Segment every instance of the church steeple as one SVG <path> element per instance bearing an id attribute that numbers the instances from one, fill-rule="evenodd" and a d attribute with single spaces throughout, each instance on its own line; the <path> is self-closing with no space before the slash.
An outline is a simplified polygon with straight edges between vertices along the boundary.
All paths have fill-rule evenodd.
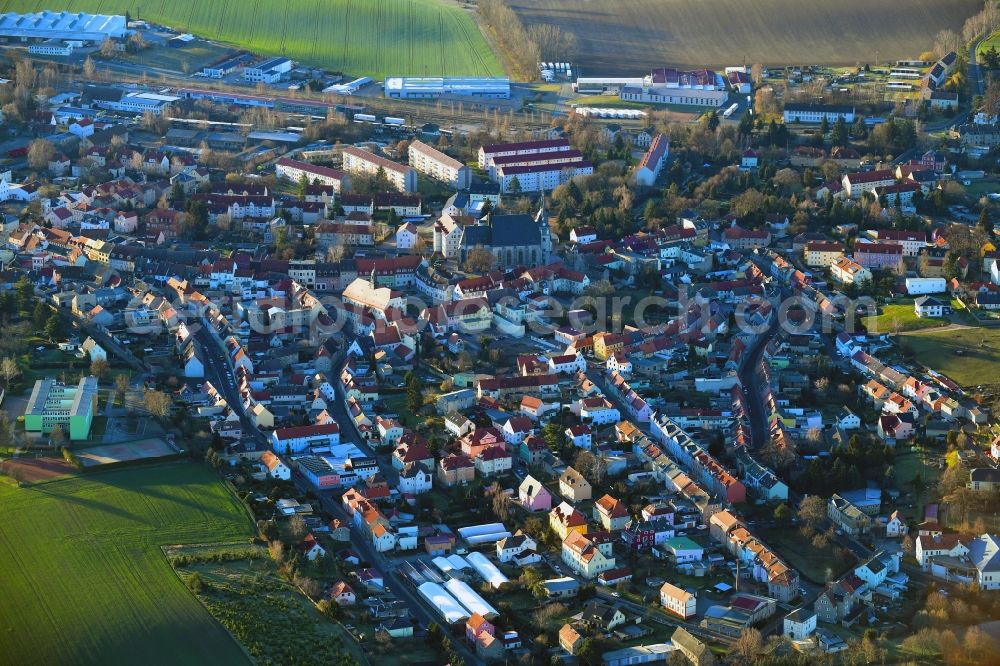
<path id="1" fill-rule="evenodd" d="M 543 264 L 548 264 L 552 253 L 552 241 L 551 232 L 549 224 L 549 217 L 545 202 L 545 192 L 542 190 L 539 208 L 535 217 L 535 221 L 538 227 Z"/>

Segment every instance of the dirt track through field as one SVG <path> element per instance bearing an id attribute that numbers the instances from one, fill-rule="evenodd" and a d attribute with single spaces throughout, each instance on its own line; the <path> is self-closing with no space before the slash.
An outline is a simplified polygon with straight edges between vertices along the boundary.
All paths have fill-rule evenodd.
<path id="1" fill-rule="evenodd" d="M 837 2 L 806 2 L 802 0 L 509 0 L 526 24 L 543 23 L 558 25 L 576 35 L 579 73 L 583 75 L 640 75 L 651 66 L 703 67 L 726 67 L 759 62 L 766 65 L 803 64 L 855 65 L 914 57 L 932 48 L 935 34 L 944 28 L 960 32 L 963 21 L 983 8 L 980 0 L 841 0 Z"/>

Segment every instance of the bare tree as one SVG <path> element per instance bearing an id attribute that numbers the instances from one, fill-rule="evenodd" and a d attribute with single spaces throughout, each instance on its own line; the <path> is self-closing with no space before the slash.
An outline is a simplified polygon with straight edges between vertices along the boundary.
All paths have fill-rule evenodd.
<path id="1" fill-rule="evenodd" d="M 90 366 L 90 373 L 99 379 L 103 379 L 110 369 L 110 365 L 107 360 L 99 358 L 93 361 Z"/>
<path id="2" fill-rule="evenodd" d="M 749 664 L 753 662 L 761 652 L 763 648 L 763 638 L 761 632 L 753 627 L 742 631 L 739 637 L 733 646 L 731 655 L 737 658 L 740 663 Z"/>
<path id="3" fill-rule="evenodd" d="M 148 44 L 143 34 L 139 31 L 135 31 L 129 38 L 128 43 L 136 52 L 141 51 L 147 48 Z"/>
<path id="4" fill-rule="evenodd" d="M 59 424 L 55 424 L 49 434 L 49 441 L 51 446 L 56 449 L 61 448 L 66 438 L 64 428 Z"/>
<path id="5" fill-rule="evenodd" d="M 27 158 L 29 166 L 34 169 L 42 169 L 47 168 L 49 163 L 55 155 L 55 148 L 52 143 L 44 139 L 37 139 L 32 141 L 29 147 Z"/>
<path id="6" fill-rule="evenodd" d="M 100 54 L 106 58 L 112 58 L 117 52 L 117 45 L 111 38 L 107 38 L 101 43 Z"/>
<path id="7" fill-rule="evenodd" d="M 274 539 L 268 542 L 269 552 L 272 560 L 280 567 L 284 560 L 284 544 L 280 540 Z"/>
<path id="8" fill-rule="evenodd" d="M 827 517 L 827 503 L 823 498 L 817 495 L 811 495 L 801 501 L 798 511 L 798 518 L 806 525 L 814 529 L 822 525 Z"/>
<path id="9" fill-rule="evenodd" d="M 126 404 L 126 398 L 129 387 L 129 379 L 127 375 L 123 374 L 120 374 L 115 377 L 115 389 L 118 395 L 120 405 L 123 406 Z"/>
<path id="10" fill-rule="evenodd" d="M 151 389 L 147 389 L 144 394 L 144 404 L 147 410 L 150 414 L 159 418 L 163 418 L 168 415 L 172 406 L 173 400 L 172 396 L 164 392 Z"/>
<path id="11" fill-rule="evenodd" d="M 502 487 L 498 482 L 493 482 L 485 491 L 485 496 L 491 500 L 491 508 L 498 519 L 502 521 L 507 519 L 509 512 L 509 505 L 508 498 Z"/>
<path id="12" fill-rule="evenodd" d="M 494 268 L 495 260 L 494 255 L 489 251 L 483 248 L 473 248 L 468 254 L 464 266 L 465 270 L 471 273 L 476 273 L 480 274 L 487 273 Z"/>
<path id="13" fill-rule="evenodd" d="M 0 375 L 4 376 L 5 386 L 9 387 L 12 381 L 21 375 L 21 370 L 17 361 L 14 357 L 5 357 L 0 363 Z"/>
<path id="14" fill-rule="evenodd" d="M 296 541 L 300 541 L 304 538 L 308 531 L 308 526 L 301 515 L 295 515 L 290 518 L 288 525 L 288 530 L 291 537 Z"/>

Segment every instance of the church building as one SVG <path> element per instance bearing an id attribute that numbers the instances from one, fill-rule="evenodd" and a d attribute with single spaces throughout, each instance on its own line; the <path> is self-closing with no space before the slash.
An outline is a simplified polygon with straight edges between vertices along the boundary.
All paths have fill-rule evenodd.
<path id="1" fill-rule="evenodd" d="M 547 264 L 552 253 L 552 241 L 547 212 L 543 205 L 533 219 L 529 214 L 501 214 L 491 213 L 484 222 L 464 227 L 462 231 L 459 261 L 464 263 L 470 251 L 480 247 L 491 252 L 495 259 L 495 266 L 500 269 L 508 269 L 518 266 L 532 267 Z"/>

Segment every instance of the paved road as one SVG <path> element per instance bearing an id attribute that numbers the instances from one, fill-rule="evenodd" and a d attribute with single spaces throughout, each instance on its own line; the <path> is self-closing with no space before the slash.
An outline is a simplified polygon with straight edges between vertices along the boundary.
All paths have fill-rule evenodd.
<path id="1" fill-rule="evenodd" d="M 982 69 L 978 63 L 978 47 L 983 38 L 981 37 L 973 41 L 970 46 L 968 64 L 968 79 L 972 82 L 974 87 L 973 92 L 974 95 L 982 95 L 985 90 L 984 79 Z"/>
<path id="2" fill-rule="evenodd" d="M 231 407 L 240 417 L 245 436 L 252 436 L 262 443 L 267 443 L 267 437 L 259 431 L 244 410 L 241 398 L 235 384 L 233 371 L 228 359 L 212 332 L 204 325 L 198 327 L 193 336 L 204 352 L 206 379 L 212 382 L 223 395 Z M 359 530 L 351 528 L 351 546 L 360 557 L 382 572 L 393 593 L 407 603 L 411 615 L 425 628 L 438 623 L 436 611 L 430 608 L 409 585 L 396 573 L 392 564 L 384 555 L 375 551 L 370 541 Z M 338 398 L 327 405 L 335 419 L 344 426 L 341 430 L 341 440 L 355 444 L 368 455 L 376 457 L 375 453 L 362 439 L 348 416 L 339 382 L 333 381 Z M 319 493 L 320 507 L 327 513 L 349 524 L 354 524 L 332 492 Z M 482 664 L 481 660 L 472 652 L 460 637 L 453 637 L 452 643 L 468 664 Z M 297 474 L 293 477 L 296 487 L 303 493 L 316 491 Z M 339 366 L 340 355 L 333 364 L 334 369 Z M 444 635 L 451 635 L 447 627 L 442 627 Z M 384 472 L 387 466 L 379 462 Z"/>
<path id="3" fill-rule="evenodd" d="M 202 350 L 205 369 L 205 379 L 212 383 L 226 400 L 229 406 L 240 418 L 242 428 L 245 437 L 252 437 L 260 443 L 266 444 L 268 439 L 256 426 L 244 408 L 243 402 L 235 383 L 235 374 L 227 356 L 218 340 L 208 328 L 208 324 L 202 321 L 193 326 L 193 337 Z"/>
<path id="4" fill-rule="evenodd" d="M 772 322 L 768 329 L 757 337 L 749 349 L 745 350 L 738 374 L 747 402 L 748 414 L 750 418 L 751 433 L 751 449 L 758 449 L 763 446 L 770 436 L 767 410 L 760 390 L 761 382 L 758 378 L 757 370 L 763 357 L 764 350 L 770 342 L 780 332 L 780 321 L 776 311 Z"/>
<path id="5" fill-rule="evenodd" d="M 432 624 L 437 624 L 441 627 L 443 635 L 451 636 L 454 648 L 469 665 L 484 663 L 469 648 L 462 637 L 451 634 L 448 627 L 439 625 L 437 614 L 395 570 L 394 565 L 383 554 L 376 552 L 370 541 L 362 536 L 361 531 L 351 528 L 351 545 L 360 558 L 383 573 L 385 581 L 391 592 L 406 603 L 413 618 L 423 627 L 428 627 Z M 320 493 L 320 503 L 323 510 L 341 520 L 351 524 L 351 519 L 331 492 Z M 304 492 L 313 490 L 300 477 L 296 477 L 295 482 L 297 487 Z"/>

